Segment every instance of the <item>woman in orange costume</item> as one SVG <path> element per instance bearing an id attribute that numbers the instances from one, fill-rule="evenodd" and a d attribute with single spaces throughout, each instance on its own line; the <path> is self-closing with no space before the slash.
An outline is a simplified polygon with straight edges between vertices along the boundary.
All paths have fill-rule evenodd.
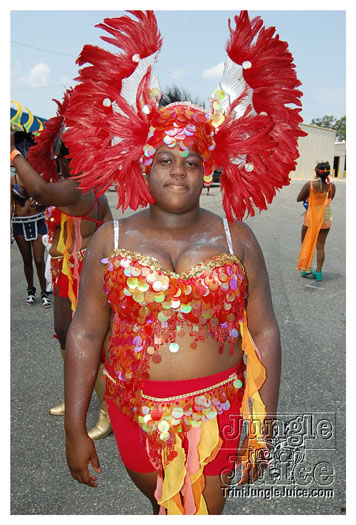
<path id="1" fill-rule="evenodd" d="M 24 186 L 36 199 L 48 207 L 46 211 L 46 219 L 50 244 L 51 267 L 54 301 L 54 329 L 60 345 L 61 356 L 64 360 L 67 333 L 77 304 L 78 284 L 85 253 L 91 238 L 100 225 L 113 218 L 105 195 L 96 198 L 93 191 L 83 193 L 78 188 L 78 183 L 71 177 L 69 151 L 62 141 L 64 115 L 71 91 L 67 89 L 62 104 L 57 101 L 58 107 L 57 115 L 48 121 L 28 155 L 28 161 L 15 147 L 14 138 L 11 133 L 10 160 L 20 176 Z M 100 381 L 102 373 L 101 368 L 97 379 L 96 388 L 99 404 L 99 416 L 95 426 L 89 430 L 89 435 L 94 439 L 101 439 L 112 432 L 103 396 L 104 382 Z M 49 410 L 50 414 L 57 416 L 64 415 L 65 405 L 63 401 Z"/>
<path id="2" fill-rule="evenodd" d="M 331 201 L 335 196 L 336 189 L 334 183 L 330 183 L 329 179 L 330 171 L 330 164 L 326 162 L 317 163 L 315 170 L 316 174 L 316 179 L 305 184 L 299 193 L 297 198 L 297 202 L 303 201 L 307 203 L 307 211 L 305 212 L 301 235 L 301 240 L 302 244 L 297 264 L 296 269 L 301 270 L 303 277 L 310 275 L 317 281 L 322 281 L 322 269 L 325 258 L 325 244 L 332 222 L 332 216 L 330 206 Z M 316 270 L 312 270 L 312 264 L 316 248 L 317 252 L 317 265 Z"/>
<path id="3" fill-rule="evenodd" d="M 264 423 L 274 421 L 277 408 L 280 368 L 280 342 L 263 255 L 251 230 L 241 221 L 245 213 L 254 214 L 254 206 L 264 210 L 277 189 L 288 183 L 288 174 L 296 163 L 301 109 L 288 106 L 292 101 L 299 105 L 298 83 L 286 44 L 273 35 L 275 30 L 261 31 L 262 22 L 258 17 L 250 21 L 246 11 L 235 17 L 236 29 L 231 31 L 224 77 L 212 97 L 212 107 L 209 111 L 188 101 L 164 100 L 152 70 L 162 43 L 153 12 L 133 11 L 137 20 L 126 16 L 106 20 L 98 26 L 112 34 L 107 40 L 124 51 L 118 56 L 92 46 L 85 46 L 77 62 L 92 64 L 80 71 L 79 83 L 67 109 L 69 130 L 63 135 L 72 155 L 72 165 L 83 189 L 116 184 L 120 208 L 145 206 L 145 209 L 119 221 L 106 224 L 94 235 L 87 254 L 81 279 L 78 305 L 68 334 L 65 373 L 66 414 L 65 419 L 67 462 L 73 478 L 94 488 L 98 478 L 89 471 L 89 462 L 97 475 L 101 470 L 95 448 L 85 431 L 85 421 L 103 342 L 105 347 L 106 398 L 109 405 L 109 413 L 121 458 L 131 479 L 150 500 L 154 514 L 221 514 L 226 499 L 221 487 L 236 464 L 243 463 L 241 484 L 257 477 L 260 466 L 265 465 L 269 434 Z M 226 220 L 200 207 L 199 201 L 204 184 L 210 184 L 215 167 L 222 168 L 221 183 Z M 242 418 L 247 425 L 247 435 L 238 454 Z"/>

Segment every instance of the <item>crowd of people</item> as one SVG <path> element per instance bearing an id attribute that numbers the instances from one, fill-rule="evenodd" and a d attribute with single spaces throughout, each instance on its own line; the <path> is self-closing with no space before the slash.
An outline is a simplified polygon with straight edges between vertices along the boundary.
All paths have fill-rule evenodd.
<path id="1" fill-rule="evenodd" d="M 85 45 L 77 61 L 81 68 L 75 89 L 67 90 L 54 118 L 50 119 L 25 156 L 18 150 L 12 133 L 10 159 L 18 178 L 12 182 L 14 236 L 24 259 L 29 305 L 35 295 L 29 254 L 31 246 L 37 268 L 43 306 L 48 308 L 44 274 L 43 249 L 40 236 L 47 233 L 54 295 L 54 327 L 64 361 L 65 400 L 49 410 L 52 415 L 64 415 L 67 462 L 73 479 L 95 488 L 101 469 L 93 440 L 103 438 L 113 432 L 123 464 L 137 488 L 151 501 L 153 514 L 222 514 L 226 496 L 221 488 L 236 466 L 230 455 L 234 449 L 242 470 L 240 484 L 253 482 L 268 463 L 278 402 L 280 371 L 280 341 L 263 254 L 254 234 L 241 219 L 267 207 L 278 189 L 286 185 L 296 164 L 298 137 L 302 136 L 299 85 L 292 57 L 286 45 L 257 17 L 251 20 L 245 10 L 235 17 L 235 29 L 231 25 L 223 78 L 211 97 L 209 109 L 199 106 L 175 90 L 162 93 L 153 68 L 163 42 L 153 12 L 133 11 L 131 15 L 106 20 L 98 26 L 112 35 L 109 41 L 122 50 L 120 56 L 95 46 Z M 310 274 L 315 245 L 317 249 L 316 281 L 321 279 L 325 239 L 331 225 L 327 210 L 336 188 L 326 180 L 327 165 L 317 164 L 318 180 L 305 185 L 296 199 L 308 204 L 302 235 L 303 244 L 308 241 L 308 256 L 301 255 L 297 266 L 304 275 Z M 214 171 L 219 171 L 225 220 L 200 206 L 202 188 L 211 186 Z M 104 193 L 115 184 L 120 209 L 144 207 L 127 218 L 114 221 Z M 94 389 L 99 401 L 99 418 L 94 428 L 87 431 L 86 414 Z M 36 240 L 28 232 L 32 229 L 15 221 L 24 216 L 36 219 Z M 226 436 L 223 430 L 235 416 L 240 422 L 235 436 Z M 18 201 L 26 197 L 26 208 Z"/>
<path id="2" fill-rule="evenodd" d="M 62 103 L 58 103 L 57 115 L 48 121 L 45 130 L 41 132 L 41 136 L 29 148 L 26 155 L 21 153 L 16 147 L 15 134 L 10 131 L 10 160 L 16 171 L 12 178 L 22 183 L 17 192 L 27 196 L 27 201 L 35 203 L 41 210 L 41 215 L 34 224 L 33 229 L 37 237 L 35 241 L 26 238 L 26 222 L 20 232 L 15 227 L 19 216 L 24 216 L 18 196 L 12 211 L 13 234 L 20 249 L 25 262 L 25 246 L 30 254 L 32 248 L 37 267 L 39 281 L 43 290 L 41 295 L 44 306 L 52 306 L 45 291 L 46 284 L 44 258 L 44 246 L 41 235 L 46 235 L 49 254 L 53 288 L 54 312 L 54 331 L 59 343 L 61 355 L 64 361 L 67 334 L 77 302 L 79 278 L 86 250 L 90 240 L 98 227 L 106 221 L 112 220 L 112 214 L 105 196 L 96 197 L 93 191 L 84 193 L 79 190 L 76 181 L 70 177 L 70 160 L 66 157 L 69 153 L 60 139 L 63 131 L 64 113 L 70 94 L 67 92 Z M 96 389 L 99 406 L 99 415 L 96 425 L 88 431 L 92 439 L 102 439 L 111 433 L 111 427 L 104 398 L 104 382 L 102 378 L 102 366 L 97 374 Z M 33 286 L 33 275 L 29 272 L 31 260 L 28 256 L 25 274 L 29 286 L 26 304 L 34 304 L 35 290 Z M 65 415 L 65 404 L 62 400 L 58 405 L 50 408 L 49 413 L 56 416 Z M 16 192 L 12 184 L 12 196 Z M 29 210 L 26 214 L 33 218 Z"/>

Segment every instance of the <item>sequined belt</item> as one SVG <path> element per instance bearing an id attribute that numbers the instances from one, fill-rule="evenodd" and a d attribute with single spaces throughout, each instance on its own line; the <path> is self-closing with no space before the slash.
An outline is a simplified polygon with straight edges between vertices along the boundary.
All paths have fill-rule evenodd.
<path id="1" fill-rule="evenodd" d="M 172 402 L 190 397 L 197 396 L 201 394 L 207 393 L 223 385 L 236 380 L 236 388 L 240 388 L 242 386 L 240 378 L 239 380 L 236 372 L 224 380 L 209 387 L 198 390 L 184 394 L 164 398 L 151 396 L 142 393 L 142 398 L 147 400 L 154 401 L 157 403 L 166 403 Z"/>
<path id="2" fill-rule="evenodd" d="M 84 260 L 85 252 L 86 252 L 86 248 L 85 248 L 83 249 L 82 249 L 77 252 L 77 256 L 79 261 Z M 62 255 L 58 256 L 51 256 L 51 260 L 58 261 L 56 260 L 60 261 L 63 260 L 64 256 Z M 70 258 L 72 258 L 75 256 L 72 254 L 70 254 Z"/>
<path id="3" fill-rule="evenodd" d="M 215 384 L 208 387 L 191 392 L 174 396 L 164 398 L 147 395 L 142 392 L 141 395 L 142 398 L 159 403 L 173 402 L 182 399 L 189 397 L 193 397 L 213 390 L 230 382 L 237 381 L 236 388 L 240 388 L 242 385 L 237 373 L 230 374 L 228 378 Z M 115 384 L 117 384 L 117 380 L 112 377 L 105 367 L 103 374 L 111 380 Z"/>
<path id="4" fill-rule="evenodd" d="M 59 277 L 62 272 L 64 259 L 64 256 L 51 256 L 50 267 L 51 268 L 52 280 L 53 281 L 55 282 Z M 86 249 L 85 249 L 78 251 L 76 255 L 78 259 L 79 262 L 83 261 L 84 259 Z M 71 270 L 74 266 L 74 256 L 75 255 L 71 254 L 69 260 L 69 267 Z"/>
<path id="5" fill-rule="evenodd" d="M 174 434 L 188 431 L 192 427 L 200 427 L 203 422 L 216 418 L 220 414 L 230 409 L 230 400 L 235 397 L 242 398 L 245 384 L 244 375 L 245 366 L 242 360 L 235 371 L 225 379 L 207 387 L 181 394 L 167 397 L 161 397 L 145 394 L 142 390 L 128 401 L 121 401 L 119 392 L 115 395 L 116 387 L 123 387 L 122 382 L 114 378 L 105 367 L 104 372 L 108 380 L 106 387 L 106 395 L 117 403 L 121 411 L 135 420 L 147 435 L 167 444 L 175 442 Z M 167 385 L 169 389 L 170 383 L 179 383 L 179 381 L 165 381 L 152 383 Z M 191 381 L 199 382 L 199 378 Z"/>

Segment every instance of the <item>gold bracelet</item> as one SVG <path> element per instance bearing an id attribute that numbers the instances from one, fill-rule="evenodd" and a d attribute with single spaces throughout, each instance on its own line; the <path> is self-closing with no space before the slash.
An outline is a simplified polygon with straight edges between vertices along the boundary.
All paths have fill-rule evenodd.
<path id="1" fill-rule="evenodd" d="M 21 155 L 21 152 L 16 149 L 14 149 L 10 154 L 10 163 L 12 166 L 14 158 L 18 155 Z"/>

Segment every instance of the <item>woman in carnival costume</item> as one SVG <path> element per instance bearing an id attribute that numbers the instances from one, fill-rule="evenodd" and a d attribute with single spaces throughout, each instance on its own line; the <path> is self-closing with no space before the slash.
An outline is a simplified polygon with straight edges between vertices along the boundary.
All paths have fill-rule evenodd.
<path id="1" fill-rule="evenodd" d="M 221 487 L 237 464 L 243 464 L 241 484 L 256 478 L 262 465 L 266 465 L 271 427 L 277 409 L 280 369 L 280 341 L 263 254 L 250 228 L 242 222 L 244 216 L 267 208 L 278 189 L 289 183 L 288 173 L 295 168 L 300 121 L 300 92 L 291 54 L 272 28 L 265 29 L 259 16 L 250 21 L 246 11 L 235 17 L 236 29 L 231 28 L 223 77 L 212 97 L 209 111 L 186 101 L 159 106 L 161 92 L 153 68 L 162 43 L 154 12 L 132 11 L 130 15 L 106 20 L 98 25 L 112 36 L 102 38 L 123 50 L 119 56 L 95 46 L 85 46 L 77 61 L 79 65 L 90 64 L 80 70 L 78 83 L 68 106 L 64 139 L 71 151 L 73 171 L 84 191 L 95 186 L 99 194 L 115 182 L 119 208 L 145 206 L 144 210 L 104 226 L 94 235 L 87 253 L 81 280 L 78 306 L 68 334 L 65 364 L 65 421 L 67 462 L 73 478 L 95 488 L 100 467 L 95 448 L 85 431 L 85 420 L 104 342 L 105 350 L 106 400 L 121 459 L 134 483 L 149 499 L 155 514 L 221 514 L 226 499 Z M 199 206 L 203 185 L 211 183 L 214 168 L 220 169 L 225 220 Z M 238 453 L 241 426 L 247 432 Z"/>
<path id="2" fill-rule="evenodd" d="M 336 188 L 334 183 L 330 183 L 329 177 L 330 173 L 330 166 L 329 162 L 319 162 L 315 168 L 316 178 L 303 186 L 297 197 L 297 202 L 304 202 L 306 209 L 301 234 L 301 240 L 302 244 L 299 255 L 296 269 L 300 270 L 303 277 L 311 275 L 316 281 L 322 281 L 322 269 L 325 258 L 325 243 L 332 224 L 332 212 L 330 206 L 331 201 L 335 196 Z M 317 264 L 316 269 L 311 268 L 316 248 L 317 254 Z"/>
<path id="3" fill-rule="evenodd" d="M 50 259 L 54 299 L 54 325 L 56 336 L 59 341 L 61 354 L 64 360 L 67 332 L 77 305 L 78 283 L 86 250 L 90 240 L 96 231 L 104 222 L 112 220 L 112 215 L 105 196 L 96 197 L 93 191 L 83 192 L 78 189 L 78 183 L 71 177 L 69 151 L 61 140 L 64 129 L 64 115 L 72 90 L 66 90 L 62 103 L 55 101 L 58 106 L 57 115 L 49 120 L 36 140 L 36 144 L 29 150 L 28 162 L 16 148 L 12 139 L 10 156 L 13 164 L 20 176 L 27 191 L 47 207 L 45 216 L 48 229 Z M 99 371 L 96 387 L 100 408 L 98 421 L 94 427 L 88 432 L 93 439 L 105 437 L 112 432 L 103 396 L 104 392 L 104 379 L 100 380 L 102 373 L 102 366 Z M 51 415 L 63 415 L 65 411 L 64 401 L 49 410 Z"/>
<path id="4" fill-rule="evenodd" d="M 52 303 L 49 300 L 46 288 L 45 269 L 45 249 L 42 240 L 43 236 L 47 234 L 47 230 L 44 218 L 44 206 L 31 197 L 27 191 L 17 171 L 10 176 L 11 198 L 10 207 L 12 234 L 20 251 L 23 260 L 24 272 L 27 284 L 27 293 L 26 304 L 31 305 L 35 304 L 36 288 L 34 285 L 33 262 L 34 261 L 41 290 L 41 302 L 43 307 L 47 309 L 52 307 Z M 17 146 L 24 156 L 28 155 L 29 148 L 33 146 L 34 142 L 34 138 L 33 134 L 22 131 L 15 130 L 12 139 L 13 142 L 17 141 Z M 12 164 L 12 160 L 10 155 L 10 164 Z"/>

